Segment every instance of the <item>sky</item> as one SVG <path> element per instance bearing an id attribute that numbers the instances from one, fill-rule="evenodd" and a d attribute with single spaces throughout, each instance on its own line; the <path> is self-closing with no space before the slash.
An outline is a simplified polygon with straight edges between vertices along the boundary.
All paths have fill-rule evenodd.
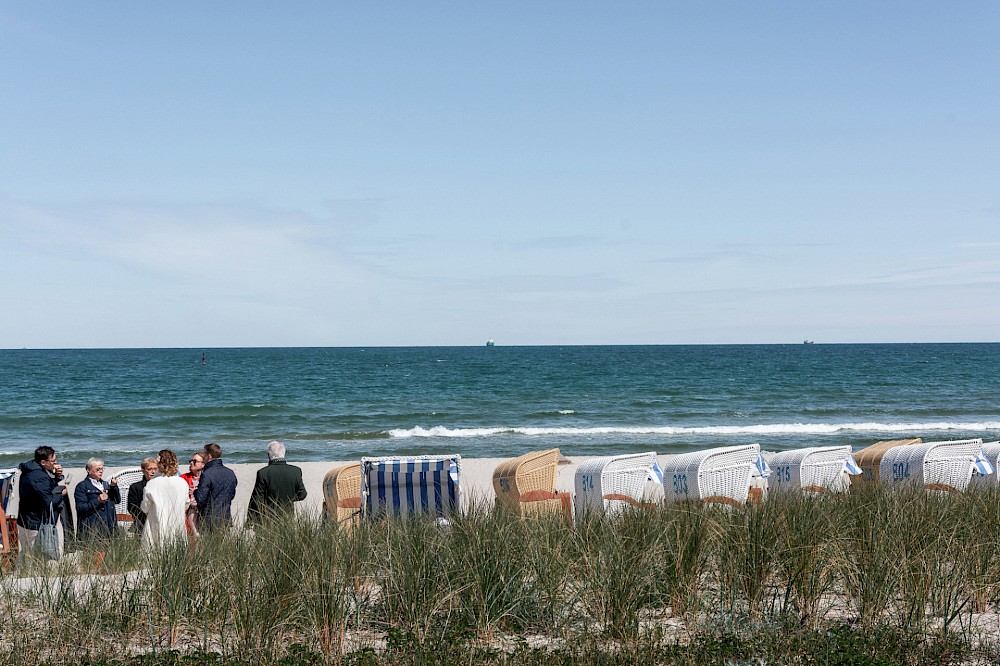
<path id="1" fill-rule="evenodd" d="M 999 341 L 1000 330 L 1000 3 L 992 2 L 307 2 L 0 2 L 0 348 L 450 345 L 651 344 Z"/>

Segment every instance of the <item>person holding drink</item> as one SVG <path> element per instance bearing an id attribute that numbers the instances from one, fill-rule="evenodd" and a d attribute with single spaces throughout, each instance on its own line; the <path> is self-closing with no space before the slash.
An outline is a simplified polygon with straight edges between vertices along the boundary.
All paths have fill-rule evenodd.
<path id="1" fill-rule="evenodd" d="M 109 482 L 103 480 L 104 461 L 97 458 L 90 458 L 86 464 L 87 477 L 78 483 L 74 491 L 74 497 L 77 513 L 77 534 L 79 539 L 84 540 L 109 539 L 117 533 L 117 521 L 116 504 L 121 501 L 121 493 L 114 478 Z"/>

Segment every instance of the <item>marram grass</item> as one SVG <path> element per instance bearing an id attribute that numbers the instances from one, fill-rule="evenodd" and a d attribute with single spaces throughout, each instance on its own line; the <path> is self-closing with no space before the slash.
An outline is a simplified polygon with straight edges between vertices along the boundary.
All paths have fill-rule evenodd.
<path id="1" fill-rule="evenodd" d="M 968 663 L 996 661 L 1000 603 L 1000 494 L 995 487 L 952 496 L 870 488 L 842 496 L 773 495 L 762 504 L 736 510 L 686 503 L 631 510 L 615 517 L 591 516 L 573 526 L 561 520 L 525 520 L 482 504 L 444 525 L 429 520 L 375 521 L 340 530 L 315 515 L 202 538 L 196 543 L 143 554 L 132 536 L 98 547 L 78 543 L 68 560 L 55 567 L 31 564 L 0 578 L 0 664 L 193 663 L 237 664 L 418 663 L 522 664 L 549 663 Z"/>

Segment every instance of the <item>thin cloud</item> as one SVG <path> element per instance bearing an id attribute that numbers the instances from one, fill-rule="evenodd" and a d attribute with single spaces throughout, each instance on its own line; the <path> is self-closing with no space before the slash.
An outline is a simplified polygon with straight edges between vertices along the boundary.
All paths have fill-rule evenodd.
<path id="1" fill-rule="evenodd" d="M 524 250 L 568 250 L 596 246 L 606 243 L 605 239 L 594 235 L 565 235 L 563 236 L 549 236 L 508 243 L 507 246 L 513 249 Z"/>
<path id="2" fill-rule="evenodd" d="M 348 282 L 356 280 L 361 267 L 337 247 L 350 234 L 353 223 L 309 216 L 301 213 L 222 207 L 91 206 L 51 208 L 0 202 L 0 215 L 8 220 L 9 232 L 25 249 L 43 255 L 119 265 L 127 269 L 172 284 L 190 284 L 273 293 L 292 287 L 306 287 L 315 282 Z"/>

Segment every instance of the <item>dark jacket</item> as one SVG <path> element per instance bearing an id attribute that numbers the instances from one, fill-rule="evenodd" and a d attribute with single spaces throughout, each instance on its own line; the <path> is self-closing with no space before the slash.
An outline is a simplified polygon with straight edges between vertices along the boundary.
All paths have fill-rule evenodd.
<path id="1" fill-rule="evenodd" d="M 133 518 L 132 531 L 141 533 L 147 518 L 146 513 L 141 510 L 141 504 L 143 499 L 145 487 L 148 481 L 144 477 L 142 479 L 131 484 L 128 489 L 127 498 L 127 509 L 129 513 Z"/>
<path id="2" fill-rule="evenodd" d="M 203 527 L 210 530 L 219 527 L 228 527 L 231 522 L 231 504 L 235 496 L 238 481 L 234 472 L 223 465 L 221 459 L 213 459 L 206 464 L 202 472 L 197 489 L 194 492 L 194 498 L 197 504 L 199 529 Z"/>
<path id="3" fill-rule="evenodd" d="M 293 512 L 294 502 L 305 500 L 307 494 L 303 481 L 301 469 L 293 465 L 288 465 L 284 459 L 277 459 L 269 462 L 268 466 L 258 470 L 254 487 L 250 498 L 248 510 L 248 520 L 257 521 L 266 513 L 272 513 L 280 511 Z"/>
<path id="4" fill-rule="evenodd" d="M 64 497 L 56 480 L 38 463 L 32 460 L 20 464 L 18 524 L 29 530 L 38 530 L 41 524 L 54 524 L 59 518 Z"/>
<path id="5" fill-rule="evenodd" d="M 116 486 L 112 486 L 106 481 L 100 481 L 105 491 L 108 495 L 108 500 L 101 501 L 99 497 L 102 491 L 97 489 L 89 477 L 76 484 L 74 492 L 74 498 L 77 516 L 77 532 L 80 539 L 95 538 L 107 538 L 117 533 L 117 516 L 115 504 L 121 500 L 120 489 Z"/>

